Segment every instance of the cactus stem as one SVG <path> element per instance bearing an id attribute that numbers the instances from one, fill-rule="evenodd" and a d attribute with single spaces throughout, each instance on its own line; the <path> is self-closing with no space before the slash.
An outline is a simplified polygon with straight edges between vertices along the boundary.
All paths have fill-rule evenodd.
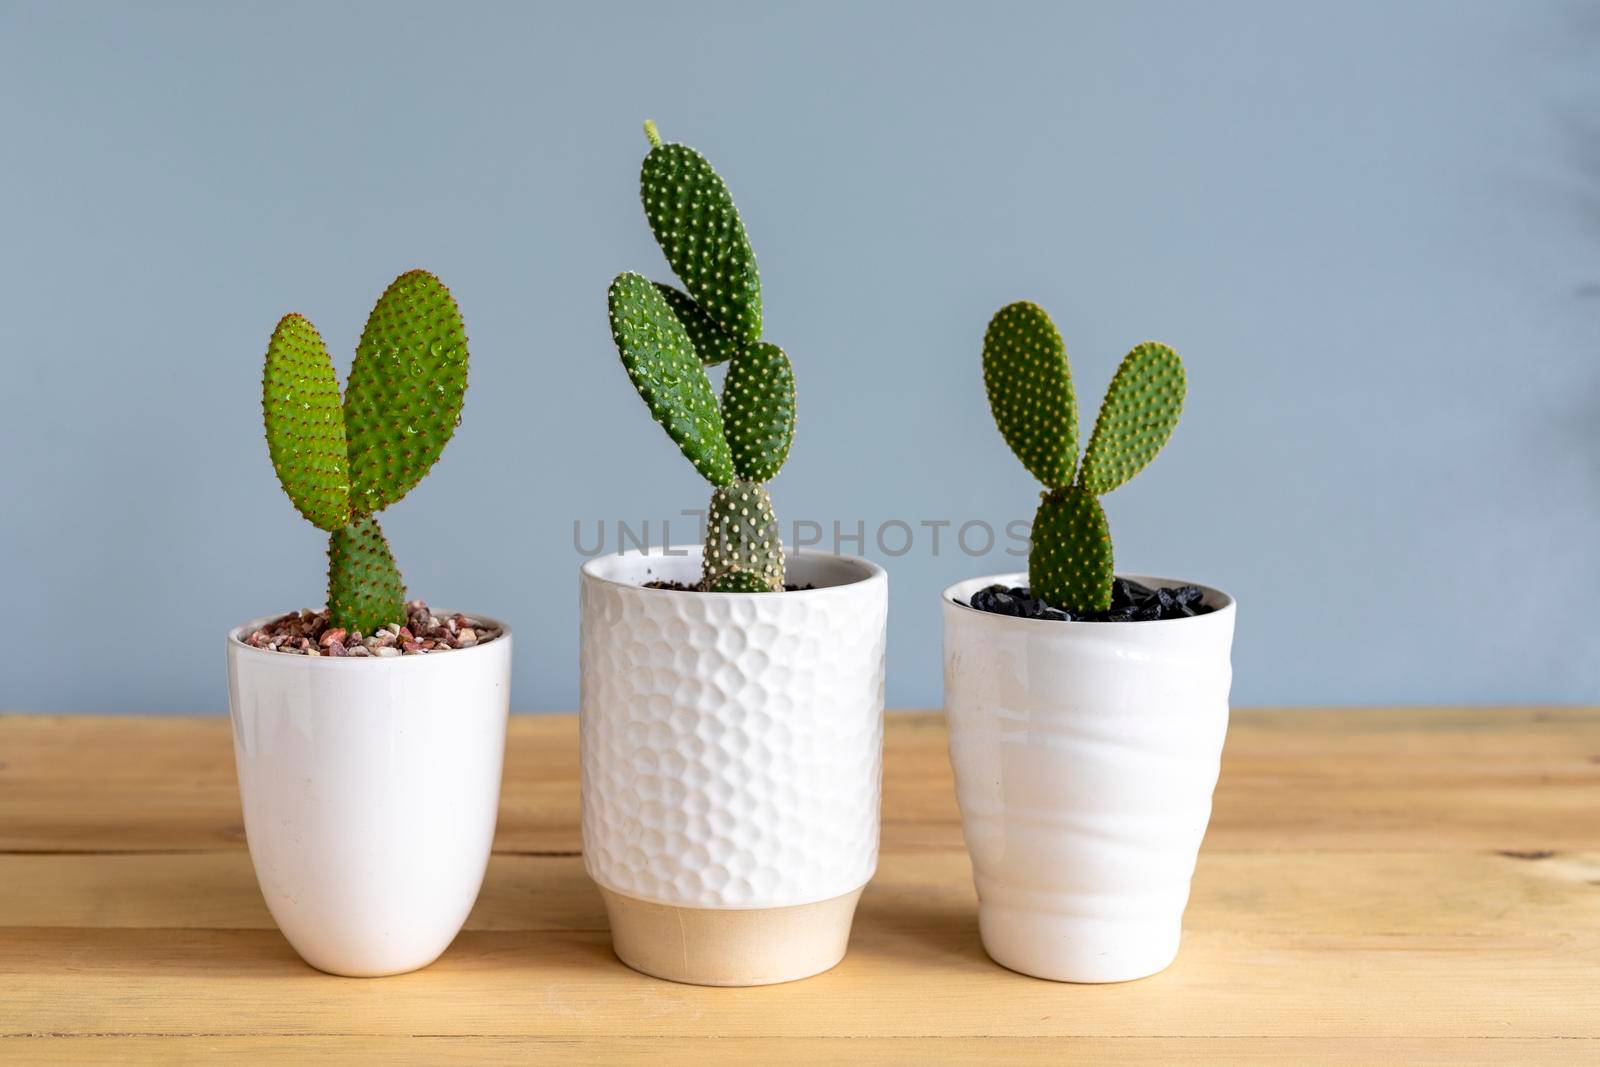
<path id="1" fill-rule="evenodd" d="M 652 146 L 660 146 L 662 141 L 657 128 L 653 120 L 647 119 L 643 123 L 644 130 Z"/>

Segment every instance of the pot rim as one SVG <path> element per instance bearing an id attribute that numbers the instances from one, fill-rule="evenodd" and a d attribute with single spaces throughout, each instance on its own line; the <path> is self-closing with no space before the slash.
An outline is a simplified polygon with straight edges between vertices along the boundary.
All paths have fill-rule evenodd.
<path id="1" fill-rule="evenodd" d="M 670 545 L 663 551 L 634 549 L 604 554 L 585 560 L 579 569 L 583 579 L 644 594 L 671 597 L 696 597 L 739 598 L 768 597 L 772 593 L 714 592 L 691 590 L 654 589 L 638 583 L 597 573 L 598 566 L 604 561 L 620 559 L 681 559 L 691 555 L 698 557 L 704 551 L 701 544 L 684 545 Z M 816 598 L 855 590 L 867 583 L 887 583 L 887 572 L 882 566 L 865 557 L 803 549 L 785 551 L 785 561 L 800 557 L 822 560 L 836 560 L 860 569 L 860 574 L 855 579 L 838 584 L 808 589 L 786 590 L 782 596 Z"/>
<path id="2" fill-rule="evenodd" d="M 1118 622 L 1079 620 L 1028 619 L 982 611 L 956 599 L 960 589 L 970 586 L 975 590 L 996 583 L 1008 586 L 1026 585 L 1027 573 L 1023 571 L 963 579 L 946 587 L 941 595 L 941 603 L 964 612 L 994 620 L 995 624 L 1023 624 L 1054 627 L 1157 626 L 1177 626 L 1201 623 L 1207 619 L 1235 613 L 1237 600 L 1224 590 L 1191 580 L 1134 573 L 1119 574 L 1115 576 L 1135 580 L 1147 585 L 1168 586 L 1196 585 L 1203 590 L 1207 602 L 1221 601 L 1210 613 L 1193 617 L 1161 620 L 1133 620 Z"/>
<path id="3" fill-rule="evenodd" d="M 284 660 L 297 659 L 315 666 L 311 669 L 323 669 L 335 663 L 368 661 L 388 667 L 397 667 L 402 664 L 414 664 L 439 658 L 431 655 L 347 657 L 292 655 L 271 650 L 253 647 L 243 642 L 240 635 L 288 613 L 280 612 L 252 619 L 229 629 L 226 636 L 226 645 L 231 650 L 236 648 L 242 652 Z M 468 655 L 498 644 L 502 641 L 509 643 L 512 633 L 511 627 L 500 620 L 486 615 L 467 612 L 458 612 L 470 619 L 501 628 L 501 634 L 492 640 L 463 649 L 450 649 L 451 655 Z"/>

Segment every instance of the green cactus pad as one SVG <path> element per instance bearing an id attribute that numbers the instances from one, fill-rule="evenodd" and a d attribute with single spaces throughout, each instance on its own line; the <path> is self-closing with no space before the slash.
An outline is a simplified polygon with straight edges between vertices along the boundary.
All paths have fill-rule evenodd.
<path id="1" fill-rule="evenodd" d="M 328 605 L 330 625 L 370 635 L 386 625 L 405 623 L 404 589 L 400 575 L 385 538 L 376 520 L 369 516 L 357 519 L 330 535 Z"/>
<path id="2" fill-rule="evenodd" d="M 1109 386 L 1083 459 L 1078 484 L 1098 497 L 1119 487 L 1149 464 L 1169 439 L 1179 419 L 1186 394 L 1185 372 L 1179 356 L 1165 345 L 1149 342 L 1136 346 L 1124 359 Z"/>
<path id="3" fill-rule="evenodd" d="M 1106 516 L 1095 496 L 1081 488 L 1073 487 L 1045 493 L 1033 521 L 1029 559 L 1029 583 L 1032 594 L 1054 607 L 1076 613 L 1102 611 L 1110 608 L 1113 574 L 1113 552 Z"/>
<path id="4" fill-rule="evenodd" d="M 739 350 L 739 343 L 713 321 L 687 293 L 663 283 L 653 283 L 683 326 L 703 366 L 714 366 L 727 361 Z"/>
<path id="5" fill-rule="evenodd" d="M 349 448 L 353 511 L 368 515 L 398 502 L 431 468 L 452 436 L 459 418 L 467 382 L 468 354 L 464 324 L 450 292 L 434 275 L 415 269 L 398 277 L 379 298 L 366 324 L 348 382 L 344 406 Z"/>
<path id="6" fill-rule="evenodd" d="M 993 417 L 1009 447 L 1029 471 L 1048 488 L 1062 488 L 1072 483 L 1077 453 L 1077 416 L 1075 398 L 1064 342 L 1047 314 L 1038 306 L 1026 301 L 1005 306 L 991 319 L 984 338 L 983 355 L 984 379 Z"/>
<path id="7" fill-rule="evenodd" d="M 766 580 L 759 575 L 743 571 L 732 571 L 719 577 L 709 589 L 710 592 L 725 593 L 756 593 L 773 591 Z"/>
<path id="8" fill-rule="evenodd" d="M 641 198 L 651 229 L 672 267 L 691 296 L 722 329 L 744 344 L 756 342 L 761 334 L 761 293 L 756 261 L 742 223 L 725 183 L 698 152 L 682 144 L 655 144 L 641 166 Z"/>
<path id="9" fill-rule="evenodd" d="M 767 591 L 782 591 L 784 586 L 784 560 L 779 528 L 768 493 L 762 485 L 738 480 L 730 485 L 718 487 L 713 494 L 708 512 L 703 564 L 703 587 L 708 590 L 725 591 L 718 586 L 735 574 L 754 576 Z M 750 585 L 750 577 L 737 578 L 742 585 Z"/>
<path id="10" fill-rule="evenodd" d="M 764 482 L 772 478 L 782 466 L 790 449 L 796 420 L 795 384 L 791 365 L 783 350 L 773 344 L 761 342 L 739 352 L 730 363 L 721 402 L 724 429 L 738 476 L 747 481 Z"/>
<path id="11" fill-rule="evenodd" d="M 683 326 L 657 288 L 639 274 L 623 273 L 614 280 L 607 294 L 613 338 L 627 372 L 656 419 L 705 478 L 721 487 L 734 481 L 734 469 L 716 396 Z"/>
<path id="12" fill-rule="evenodd" d="M 344 526 L 350 518 L 350 487 L 345 428 L 337 379 L 326 346 L 312 324 L 301 316 L 290 313 L 279 322 L 269 342 L 263 378 L 263 406 L 265 433 L 273 465 L 281 484 L 298 511 L 317 527 L 331 532 Z"/>

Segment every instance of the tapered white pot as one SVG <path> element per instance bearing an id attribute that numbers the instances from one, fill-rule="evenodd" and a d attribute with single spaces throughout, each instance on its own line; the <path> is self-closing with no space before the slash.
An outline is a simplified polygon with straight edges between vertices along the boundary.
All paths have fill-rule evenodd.
<path id="1" fill-rule="evenodd" d="M 442 953 L 459 931 L 477 896 L 490 852 L 497 814 L 509 696 L 512 642 L 510 630 L 478 646 L 441 653 L 377 658 L 305 657 L 252 648 L 239 640 L 267 618 L 231 630 L 226 644 L 235 753 L 249 849 L 263 895 L 277 925 L 303 960 L 322 971 L 361 978 L 424 968 Z"/>
<path id="2" fill-rule="evenodd" d="M 1193 618 L 1150 622 L 1100 623 L 1017 619 L 965 607 L 973 593 L 991 584 L 1025 585 L 1025 574 L 972 578 L 944 592 L 945 696 L 957 793 L 977 890 L 982 942 L 994 961 L 1025 974 L 1062 981 L 1113 982 L 1144 977 L 1166 968 L 1175 958 L 1198 849 L 1208 823 L 1227 722 L 1235 605 L 1226 594 L 1205 587 L 1205 602 L 1219 609 Z M 1191 582 L 1134 576 L 1147 585 L 1179 586 Z"/>
<path id="3" fill-rule="evenodd" d="M 671 549 L 676 555 L 628 553 L 589 560 L 581 572 L 581 698 L 582 820 L 585 864 L 606 902 L 617 956 L 639 971 L 677 981 L 714 985 L 760 985 L 806 977 L 834 966 L 844 955 L 857 898 L 877 866 L 887 579 L 883 569 L 862 559 L 806 552 L 789 555 L 787 581 L 816 588 L 783 593 L 723 594 L 643 588 L 648 580 L 699 581 L 700 547 Z"/>

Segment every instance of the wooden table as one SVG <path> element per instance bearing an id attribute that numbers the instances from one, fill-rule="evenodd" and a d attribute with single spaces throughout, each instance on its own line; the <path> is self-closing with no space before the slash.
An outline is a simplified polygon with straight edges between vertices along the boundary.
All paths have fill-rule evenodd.
<path id="1" fill-rule="evenodd" d="M 980 1057 L 992 1064 L 1067 1062 L 1600 1062 L 1600 710 L 1366 710 L 1236 713 L 1178 962 L 1161 976 L 1118 986 L 1068 986 L 1033 980 L 995 967 L 982 951 L 939 715 L 894 714 L 887 734 L 882 861 L 857 918 L 849 956 L 835 971 L 797 984 L 745 990 L 700 989 L 652 980 L 626 969 L 610 954 L 603 909 L 580 858 L 575 718 L 517 717 L 512 726 L 496 852 L 468 927 L 437 965 L 417 974 L 378 980 L 331 979 L 303 965 L 274 928 L 255 885 L 243 836 L 225 719 L 0 716 L 0 1063 L 261 1060 L 503 1061 L 933 1063 Z"/>

